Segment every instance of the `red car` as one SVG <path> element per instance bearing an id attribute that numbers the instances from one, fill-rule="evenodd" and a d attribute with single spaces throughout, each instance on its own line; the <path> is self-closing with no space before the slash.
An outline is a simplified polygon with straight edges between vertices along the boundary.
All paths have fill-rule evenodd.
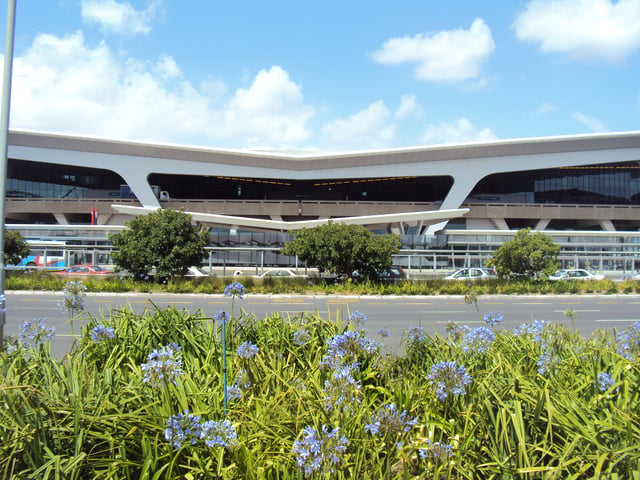
<path id="1" fill-rule="evenodd" d="M 89 276 L 98 275 L 102 276 L 107 275 L 113 275 L 113 272 L 105 269 L 97 265 L 75 265 L 67 268 L 63 270 L 54 272 L 55 274 L 65 276 Z"/>

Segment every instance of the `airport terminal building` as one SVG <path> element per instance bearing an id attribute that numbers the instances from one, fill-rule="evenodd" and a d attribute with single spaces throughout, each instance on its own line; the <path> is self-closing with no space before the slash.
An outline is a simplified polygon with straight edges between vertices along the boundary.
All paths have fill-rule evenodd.
<path id="1" fill-rule="evenodd" d="M 331 153 L 291 153 L 232 150 L 146 143 L 25 131 L 10 131 L 8 152 L 6 224 L 88 224 L 119 225 L 136 212 L 123 207 L 155 208 L 168 207 L 203 214 L 198 220 L 222 228 L 245 227 L 243 221 L 226 221 L 224 216 L 275 221 L 273 229 L 285 230 L 289 222 L 380 215 L 370 222 L 372 227 L 396 232 L 429 235 L 446 230 L 512 230 L 525 227 L 545 231 L 574 231 L 633 232 L 640 230 L 640 132 L 631 132 L 520 139 L 469 144 L 417 147 L 370 151 Z M 402 217 L 402 213 L 438 211 L 453 211 L 449 216 Z M 271 223 L 258 223 L 246 226 L 250 229 L 271 229 Z"/>

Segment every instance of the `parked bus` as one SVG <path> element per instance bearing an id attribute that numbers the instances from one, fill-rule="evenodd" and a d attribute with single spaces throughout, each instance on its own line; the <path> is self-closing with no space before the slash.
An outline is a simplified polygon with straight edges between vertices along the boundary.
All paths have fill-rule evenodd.
<path id="1" fill-rule="evenodd" d="M 64 248 L 67 242 L 51 240 L 53 241 L 27 240 L 30 250 L 29 254 L 18 263 L 15 268 L 38 268 L 61 269 L 67 266 Z"/>

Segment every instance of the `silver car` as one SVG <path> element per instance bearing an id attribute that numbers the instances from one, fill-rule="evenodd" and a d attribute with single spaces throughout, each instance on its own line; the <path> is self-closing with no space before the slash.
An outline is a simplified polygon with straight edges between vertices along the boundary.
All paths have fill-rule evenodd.
<path id="1" fill-rule="evenodd" d="M 445 277 L 445 280 L 482 280 L 497 279 L 497 274 L 493 269 L 487 268 L 462 268 L 451 274 Z"/>

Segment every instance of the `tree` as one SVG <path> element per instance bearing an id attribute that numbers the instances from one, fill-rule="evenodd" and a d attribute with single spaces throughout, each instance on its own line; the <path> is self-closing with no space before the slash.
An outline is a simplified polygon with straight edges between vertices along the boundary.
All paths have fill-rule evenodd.
<path id="1" fill-rule="evenodd" d="M 327 224 L 312 228 L 305 228 L 292 233 L 295 237 L 285 244 L 281 252 L 285 255 L 295 255 L 312 267 L 317 267 L 320 272 L 328 272 L 342 276 L 350 276 L 357 271 L 359 276 L 366 279 L 376 279 L 378 274 L 390 268 L 392 264 L 392 255 L 398 252 L 400 245 L 400 236 L 390 234 L 376 235 L 362 226 L 331 222 Z"/>
<path id="2" fill-rule="evenodd" d="M 541 232 L 530 234 L 530 229 L 526 228 L 518 231 L 512 240 L 506 242 L 494 252 L 491 264 L 496 270 L 499 276 L 522 275 L 540 277 L 543 272 L 549 274 L 556 270 L 559 265 L 556 260 L 561 248 L 548 236 Z"/>
<path id="3" fill-rule="evenodd" d="M 208 233 L 206 229 L 200 229 L 191 223 L 191 216 L 183 212 L 169 209 L 161 209 L 124 223 L 128 228 L 120 233 L 110 235 L 111 242 L 118 250 L 112 254 L 117 267 L 128 271 L 136 278 L 143 278 L 155 268 L 155 277 L 158 281 L 180 275 L 184 275 L 189 267 L 193 265 L 199 265 L 204 256 L 204 248 L 208 242 Z"/>
<path id="4" fill-rule="evenodd" d="M 21 259 L 29 254 L 30 248 L 24 238 L 18 231 L 12 230 L 7 230 L 5 227 L 4 232 L 4 258 L 5 264 L 10 264 L 17 265 Z"/>

